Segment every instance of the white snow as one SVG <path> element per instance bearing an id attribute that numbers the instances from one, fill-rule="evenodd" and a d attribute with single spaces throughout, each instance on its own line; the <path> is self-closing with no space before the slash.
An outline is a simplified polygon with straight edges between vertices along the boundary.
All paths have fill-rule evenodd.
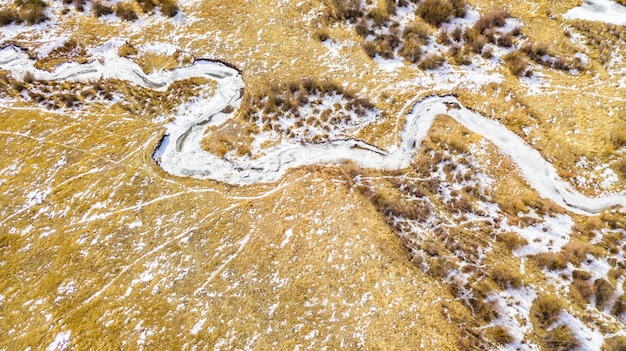
<path id="1" fill-rule="evenodd" d="M 570 19 L 580 19 L 594 21 L 599 21 L 617 25 L 626 25 L 626 6 L 617 3 L 617 2 L 609 0 L 584 0 L 583 5 L 574 8 L 565 13 L 564 17 Z"/>
<path id="2" fill-rule="evenodd" d="M 194 325 L 190 331 L 190 332 L 192 335 L 196 335 L 202 328 L 202 327 L 206 321 L 206 318 L 202 318 L 195 324 Z"/>
<path id="3" fill-rule="evenodd" d="M 61 351 L 66 349 L 69 345 L 70 335 L 71 337 L 71 331 L 66 331 L 64 332 L 59 332 L 56 336 L 53 342 L 49 344 L 46 348 L 46 351 L 50 351 L 59 350 Z"/>
<path id="4" fill-rule="evenodd" d="M 293 232 L 291 228 L 289 228 L 285 233 L 285 238 L 281 243 L 279 247 L 279 248 L 283 248 L 290 240 L 293 234 Z"/>

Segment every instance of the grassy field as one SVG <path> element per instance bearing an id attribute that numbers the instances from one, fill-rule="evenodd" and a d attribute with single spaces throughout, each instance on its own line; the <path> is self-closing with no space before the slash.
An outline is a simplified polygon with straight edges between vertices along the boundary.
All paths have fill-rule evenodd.
<path id="1" fill-rule="evenodd" d="M 152 159 L 152 153 L 179 104 L 216 89 L 205 80 L 185 81 L 162 93 L 131 86 L 122 81 L 105 81 L 96 86 L 76 83 L 23 82 L 2 70 L 0 74 L 0 143 L 5 151 L 0 168 L 0 350 L 57 348 L 78 350 L 147 349 L 407 349 L 493 349 L 503 345 L 533 344 L 544 350 L 586 344 L 583 328 L 553 322 L 576 319 L 609 349 L 625 345 L 620 338 L 601 339 L 624 330 L 624 213 L 614 208 L 592 218 L 570 213 L 537 195 L 510 160 L 490 144 L 443 115 L 439 116 L 410 169 L 391 172 L 361 169 L 353 165 L 308 167 L 289 171 L 278 183 L 241 187 L 168 175 Z M 226 61 L 242 72 L 251 109 L 238 111 L 235 119 L 209 130 L 202 145 L 212 152 L 246 154 L 260 130 L 250 123 L 264 117 L 277 122 L 285 111 L 295 115 L 291 101 L 278 103 L 264 115 L 268 96 L 291 96 L 294 105 L 312 102 L 282 91 L 308 80 L 330 84 L 328 95 L 342 93 L 346 106 L 380 111 L 380 119 L 355 133 L 355 137 L 386 149 L 397 143 L 405 115 L 413 104 L 429 94 L 455 94 L 465 106 L 501 122 L 535 148 L 576 188 L 589 196 L 625 192 L 626 108 L 623 54 L 626 42 L 620 27 L 560 18 L 579 1 L 467 1 L 468 19 L 502 7 L 519 27 L 508 48 L 490 44 L 493 57 L 471 51 L 470 47 L 436 44 L 441 32 L 464 24 L 448 17 L 441 22 L 390 11 L 392 1 L 364 2 L 366 10 L 357 20 L 375 27 L 370 38 L 351 17 L 327 15 L 339 1 L 188 1 L 178 1 L 179 14 L 142 13 L 140 3 L 133 3 L 139 18 L 132 22 L 75 9 L 75 5 L 51 6 L 45 11 L 51 20 L 32 26 L 10 24 L 0 36 L 1 43 L 20 45 L 48 71 L 65 62 L 89 62 L 106 50 L 133 60 L 149 73 L 187 65 L 200 58 Z M 392 40 L 379 33 L 408 26 L 414 29 L 400 40 L 434 52 L 446 63 L 433 69 L 399 47 L 384 51 L 393 58 L 385 60 L 368 52 L 367 40 Z M 533 70 L 532 77 L 517 76 L 505 57 L 513 49 Z M 543 61 L 542 45 L 550 46 L 546 56 L 569 63 L 585 61 L 580 71 L 557 69 Z M 422 2 L 403 1 L 417 9 Z"/>

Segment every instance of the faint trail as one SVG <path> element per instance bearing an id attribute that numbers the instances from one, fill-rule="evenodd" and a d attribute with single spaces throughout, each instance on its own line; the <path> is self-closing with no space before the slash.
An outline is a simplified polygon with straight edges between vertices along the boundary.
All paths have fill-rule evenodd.
<path id="1" fill-rule="evenodd" d="M 213 271 L 209 277 L 200 288 L 195 291 L 206 289 L 205 288 L 224 268 L 234 259 L 239 255 L 245 246 L 248 242 L 251 236 L 252 230 L 247 235 L 238 242 L 239 246 L 236 252 L 228 256 L 228 257 L 217 269 Z"/>
<path id="2" fill-rule="evenodd" d="M 161 244 L 157 246 L 153 249 L 136 258 L 133 262 L 123 267 L 119 273 L 115 276 L 99 290 L 93 294 L 91 296 L 81 303 L 81 306 L 87 305 L 104 293 L 111 285 L 131 268 L 148 257 L 160 251 L 172 243 L 181 239 L 193 231 L 198 229 L 199 225 L 214 215 L 216 215 L 217 210 L 214 210 L 195 223 L 197 224 L 191 228 L 189 228 Z M 232 210 L 242 204 L 235 204 L 222 211 Z"/>
<path id="3" fill-rule="evenodd" d="M 77 151 L 83 153 L 88 154 L 104 161 L 114 164 L 118 164 L 118 161 L 111 160 L 101 156 L 82 149 L 59 143 L 49 141 L 43 138 L 31 136 L 27 134 L 15 132 L 0 131 L 0 135 L 4 135 L 17 136 L 37 141 L 40 143 L 50 144 L 59 147 L 63 148 Z"/>

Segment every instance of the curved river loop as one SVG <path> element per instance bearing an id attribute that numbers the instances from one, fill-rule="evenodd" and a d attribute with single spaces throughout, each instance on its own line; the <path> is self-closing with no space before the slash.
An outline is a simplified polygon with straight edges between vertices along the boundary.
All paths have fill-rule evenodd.
<path id="1" fill-rule="evenodd" d="M 195 102 L 180 111 L 166 127 L 163 137 L 153 154 L 153 158 L 159 166 L 172 175 L 208 179 L 235 185 L 275 182 L 290 168 L 317 164 L 336 165 L 346 161 L 351 161 L 364 168 L 395 170 L 409 167 L 436 117 L 441 114 L 446 114 L 473 132 L 492 142 L 499 150 L 517 164 L 528 183 L 544 197 L 575 213 L 591 215 L 612 207 L 620 206 L 626 209 L 626 195 L 615 195 L 592 198 L 581 193 L 559 177 L 553 165 L 544 159 L 540 153 L 503 125 L 466 108 L 453 96 L 430 96 L 415 103 L 405 117 L 407 122 L 401 132 L 399 145 L 385 150 L 356 139 L 342 139 L 320 144 L 283 143 L 265 150 L 264 155 L 256 158 L 245 156 L 226 159 L 201 149 L 201 141 L 207 128 L 211 126 L 218 126 L 233 117 L 243 98 L 244 81 L 237 70 L 221 63 L 198 59 L 192 66 L 145 74 L 136 63 L 121 57 L 109 58 L 101 62 L 97 60 L 85 64 L 73 63 L 62 64 L 52 72 L 36 69 L 33 60 L 16 46 L 7 46 L 0 50 L 0 68 L 10 71 L 14 78 L 21 79 L 29 72 L 36 80 L 47 81 L 93 82 L 105 79 L 119 79 L 134 85 L 165 92 L 171 83 L 192 78 L 209 78 L 217 83 L 215 94 L 208 99 Z"/>

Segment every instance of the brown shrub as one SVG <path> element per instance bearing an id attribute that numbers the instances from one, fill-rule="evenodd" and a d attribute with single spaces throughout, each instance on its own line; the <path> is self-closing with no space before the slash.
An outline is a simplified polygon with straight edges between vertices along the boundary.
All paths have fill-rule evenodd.
<path id="1" fill-rule="evenodd" d="M 593 293 L 591 286 L 587 281 L 578 279 L 574 279 L 570 287 L 570 289 L 574 289 L 586 303 L 588 303 Z"/>
<path id="2" fill-rule="evenodd" d="M 137 50 L 134 46 L 130 45 L 127 41 L 127 43 L 119 47 L 118 51 L 118 55 L 122 57 L 127 57 L 132 56 L 137 54 Z"/>
<path id="3" fill-rule="evenodd" d="M 14 23 L 19 23 L 22 21 L 19 16 L 16 10 L 12 8 L 5 8 L 0 10 L 0 25 L 4 26 L 16 22 Z"/>
<path id="4" fill-rule="evenodd" d="M 123 20 L 129 21 L 133 21 L 138 19 L 137 13 L 135 11 L 131 3 L 118 3 L 116 7 L 116 11 L 115 12 L 116 16 Z"/>
<path id="5" fill-rule="evenodd" d="M 560 326 L 555 328 L 545 334 L 542 338 L 544 344 L 548 350 L 561 351 L 568 351 L 576 349 L 580 346 L 580 343 L 573 332 L 565 325 Z"/>
<path id="6" fill-rule="evenodd" d="M 617 168 L 618 174 L 623 178 L 621 179 L 626 179 L 626 159 L 623 159 L 619 161 L 616 166 Z"/>
<path id="7" fill-rule="evenodd" d="M 370 33 L 370 29 L 368 28 L 367 21 L 366 19 L 362 18 L 357 23 L 355 27 L 357 34 L 363 37 L 365 37 Z"/>
<path id="8" fill-rule="evenodd" d="M 367 17 L 373 20 L 374 24 L 374 26 L 379 26 L 379 27 L 386 23 L 389 19 L 389 14 L 385 9 L 378 7 L 377 7 L 373 9 L 368 13 Z"/>
<path id="9" fill-rule="evenodd" d="M 467 13 L 466 8 L 467 5 L 465 0 L 450 0 L 450 4 L 452 5 L 453 11 L 453 16 L 456 17 L 461 18 L 465 17 L 466 13 Z"/>
<path id="10" fill-rule="evenodd" d="M 526 56 L 522 53 L 518 51 L 514 51 L 504 57 L 507 66 L 511 73 L 519 77 L 526 76 L 532 76 L 532 69 L 528 60 Z"/>
<path id="11" fill-rule="evenodd" d="M 328 28 L 324 27 L 323 27 L 316 30 L 315 31 L 313 35 L 315 39 L 319 40 L 318 41 L 322 42 L 330 38 L 330 34 Z"/>
<path id="12" fill-rule="evenodd" d="M 173 17 L 178 13 L 180 9 L 178 5 L 175 0 L 161 0 L 161 5 L 160 9 L 162 14 L 169 17 Z"/>
<path id="13" fill-rule="evenodd" d="M 21 20 L 26 22 L 29 25 L 37 24 L 45 21 L 49 18 L 45 15 L 45 9 L 49 6 L 42 0 L 26 0 L 21 2 L 21 5 L 17 8 L 17 12 Z"/>
<path id="14" fill-rule="evenodd" d="M 507 266 L 503 265 L 499 265 L 492 268 L 490 275 L 491 279 L 502 289 L 514 288 L 518 288 L 522 286 L 522 282 L 521 277 L 518 271 L 514 267 L 513 269 Z"/>
<path id="15" fill-rule="evenodd" d="M 583 280 L 585 281 L 591 279 L 591 274 L 585 271 L 581 270 L 574 270 L 572 273 L 572 279 Z"/>
<path id="16" fill-rule="evenodd" d="M 475 24 L 473 28 L 479 33 L 484 34 L 487 29 L 495 27 L 501 27 L 506 24 L 506 20 L 510 15 L 508 10 L 501 8 L 492 10 L 481 15 L 479 19 Z"/>
<path id="17" fill-rule="evenodd" d="M 626 337 L 624 336 L 615 336 L 609 339 L 605 339 L 604 343 L 602 347 L 602 351 L 626 351 Z"/>
<path id="18" fill-rule="evenodd" d="M 428 26 L 422 23 L 418 23 L 407 27 L 406 27 L 402 35 L 403 41 L 403 45 L 399 51 L 399 55 L 411 62 L 416 64 L 420 60 L 422 53 L 421 47 L 427 43 L 430 33 Z"/>
<path id="19" fill-rule="evenodd" d="M 587 243 L 577 241 L 575 242 L 570 242 L 562 247 L 562 252 L 569 262 L 578 267 L 586 259 L 588 254 L 591 254 L 595 256 L 599 256 L 601 254 L 600 250 L 596 247 Z"/>
<path id="20" fill-rule="evenodd" d="M 548 252 L 546 253 L 541 253 L 536 255 L 532 257 L 533 261 L 540 267 L 547 268 L 550 270 L 561 270 L 567 268 L 568 261 L 564 255 L 560 253 L 555 254 L 555 253 Z"/>
<path id="21" fill-rule="evenodd" d="M 149 13 L 153 12 L 155 7 L 157 7 L 157 3 L 153 0 L 135 0 L 139 5 L 144 13 Z"/>
<path id="22" fill-rule="evenodd" d="M 440 67 L 444 64 L 445 60 L 443 57 L 437 54 L 431 54 L 427 56 L 419 63 L 418 67 L 425 70 L 430 70 L 435 69 Z"/>
<path id="23" fill-rule="evenodd" d="M 465 48 L 459 45 L 455 45 L 450 48 L 448 53 L 451 57 L 453 63 L 457 65 L 469 65 L 472 63 L 471 58 L 469 54 Z"/>
<path id="24" fill-rule="evenodd" d="M 486 334 L 487 337 L 495 342 L 500 345 L 505 345 L 510 343 L 514 341 L 514 339 L 509 333 L 506 329 L 501 326 L 496 326 L 489 329 L 488 330 Z"/>
<path id="25" fill-rule="evenodd" d="M 614 293 L 615 289 L 611 283 L 604 279 L 598 279 L 594 281 L 593 289 L 596 297 L 596 307 L 599 309 L 603 309 L 610 300 Z"/>
<path id="26" fill-rule="evenodd" d="M 32 72 L 29 71 L 24 75 L 23 80 L 24 82 L 29 83 L 29 84 L 34 82 L 35 80 L 35 78 Z"/>
<path id="27" fill-rule="evenodd" d="M 533 303 L 531 310 L 532 315 L 536 318 L 542 328 L 546 328 L 552 324 L 558 318 L 557 314 L 562 308 L 561 301 L 556 297 L 552 295 L 540 295 Z"/>
<path id="28" fill-rule="evenodd" d="M 326 0 L 326 9 L 322 15 L 322 19 L 327 22 L 331 22 L 347 20 L 353 22 L 357 20 L 363 16 L 361 0 Z"/>
<path id="29" fill-rule="evenodd" d="M 110 6 L 104 5 L 101 1 L 97 1 L 93 3 L 92 10 L 95 16 L 98 17 L 106 15 L 112 14 L 115 12 L 114 11 Z"/>
<path id="30" fill-rule="evenodd" d="M 612 312 L 615 316 L 619 317 L 626 312 L 626 295 L 622 295 L 618 298 L 617 298 L 613 306 Z"/>
<path id="31" fill-rule="evenodd" d="M 516 233 L 512 232 L 508 232 L 506 233 L 502 233 L 497 236 L 497 240 L 503 242 L 507 248 L 511 250 L 515 250 L 519 248 L 528 244 L 527 240 L 521 237 Z"/>
<path id="32" fill-rule="evenodd" d="M 426 0 L 418 7 L 417 14 L 421 17 L 428 23 L 434 26 L 438 27 L 445 22 L 452 16 L 454 9 L 450 2 L 446 0 Z"/>

